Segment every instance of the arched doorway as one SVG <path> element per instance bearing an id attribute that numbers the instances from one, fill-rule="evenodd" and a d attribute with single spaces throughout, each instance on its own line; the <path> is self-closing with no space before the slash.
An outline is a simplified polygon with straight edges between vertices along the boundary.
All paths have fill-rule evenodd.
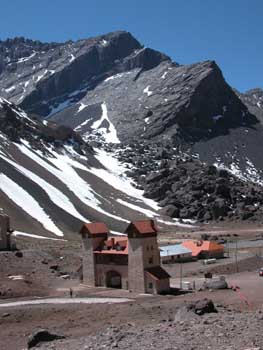
<path id="1" fill-rule="evenodd" d="M 121 274 L 116 271 L 112 270 L 106 273 L 106 286 L 110 288 L 122 288 L 122 285 Z"/>

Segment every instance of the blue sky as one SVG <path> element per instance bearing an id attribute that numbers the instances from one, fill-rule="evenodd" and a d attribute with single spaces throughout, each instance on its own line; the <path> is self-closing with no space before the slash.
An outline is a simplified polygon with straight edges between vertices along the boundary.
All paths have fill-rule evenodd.
<path id="1" fill-rule="evenodd" d="M 129 31 L 143 44 L 166 53 L 176 62 L 188 64 L 203 60 L 215 59 L 221 68 L 228 83 L 242 91 L 257 87 L 263 88 L 263 0 L 136 0 L 47 0 L 43 1 L 31 0 L 0 0 L 0 36 L 2 40 L 8 37 L 23 36 L 44 41 L 64 41 L 70 39 L 76 40 L 121 29 Z"/>

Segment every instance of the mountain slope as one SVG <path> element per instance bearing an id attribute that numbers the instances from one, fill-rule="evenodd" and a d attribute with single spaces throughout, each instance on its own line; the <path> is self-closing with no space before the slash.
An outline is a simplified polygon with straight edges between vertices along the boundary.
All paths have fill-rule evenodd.
<path id="1" fill-rule="evenodd" d="M 124 174 L 125 169 L 119 162 L 101 149 L 93 150 L 83 142 L 81 138 L 69 128 L 62 128 L 58 126 L 30 118 L 27 114 L 10 102 L 1 97 L 0 105 L 0 205 L 12 218 L 13 225 L 16 229 L 32 233 L 70 237 L 68 233 L 77 232 L 83 221 L 106 221 L 113 230 L 118 231 L 124 229 L 128 222 L 136 217 L 157 216 L 158 205 L 153 201 L 142 197 L 142 191 L 135 188 Z"/>

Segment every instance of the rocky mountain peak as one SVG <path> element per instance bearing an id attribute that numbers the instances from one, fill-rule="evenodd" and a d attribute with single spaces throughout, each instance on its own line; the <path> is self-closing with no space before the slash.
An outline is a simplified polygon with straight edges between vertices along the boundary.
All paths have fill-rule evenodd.
<path id="1" fill-rule="evenodd" d="M 2 68 L 0 76 L 0 91 L 2 96 L 16 103 L 29 112 L 34 112 L 44 116 L 52 114 L 51 104 L 58 104 L 73 96 L 76 103 L 81 97 L 81 92 L 92 89 L 109 76 L 138 68 L 144 70 L 152 69 L 163 61 L 170 60 L 167 56 L 149 48 L 144 48 L 129 32 L 119 31 L 93 38 L 75 41 L 71 41 L 61 44 L 52 44 L 48 45 L 21 38 L 3 44 L 2 61 Z M 12 48 L 10 53 L 7 46 Z M 9 51 L 9 57 L 5 51 Z"/>

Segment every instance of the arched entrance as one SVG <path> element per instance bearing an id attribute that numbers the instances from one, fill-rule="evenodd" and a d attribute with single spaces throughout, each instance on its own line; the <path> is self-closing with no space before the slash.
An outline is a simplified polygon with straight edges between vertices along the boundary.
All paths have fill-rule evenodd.
<path id="1" fill-rule="evenodd" d="M 112 270 L 106 273 L 106 286 L 110 288 L 122 288 L 121 274 L 116 271 Z"/>

